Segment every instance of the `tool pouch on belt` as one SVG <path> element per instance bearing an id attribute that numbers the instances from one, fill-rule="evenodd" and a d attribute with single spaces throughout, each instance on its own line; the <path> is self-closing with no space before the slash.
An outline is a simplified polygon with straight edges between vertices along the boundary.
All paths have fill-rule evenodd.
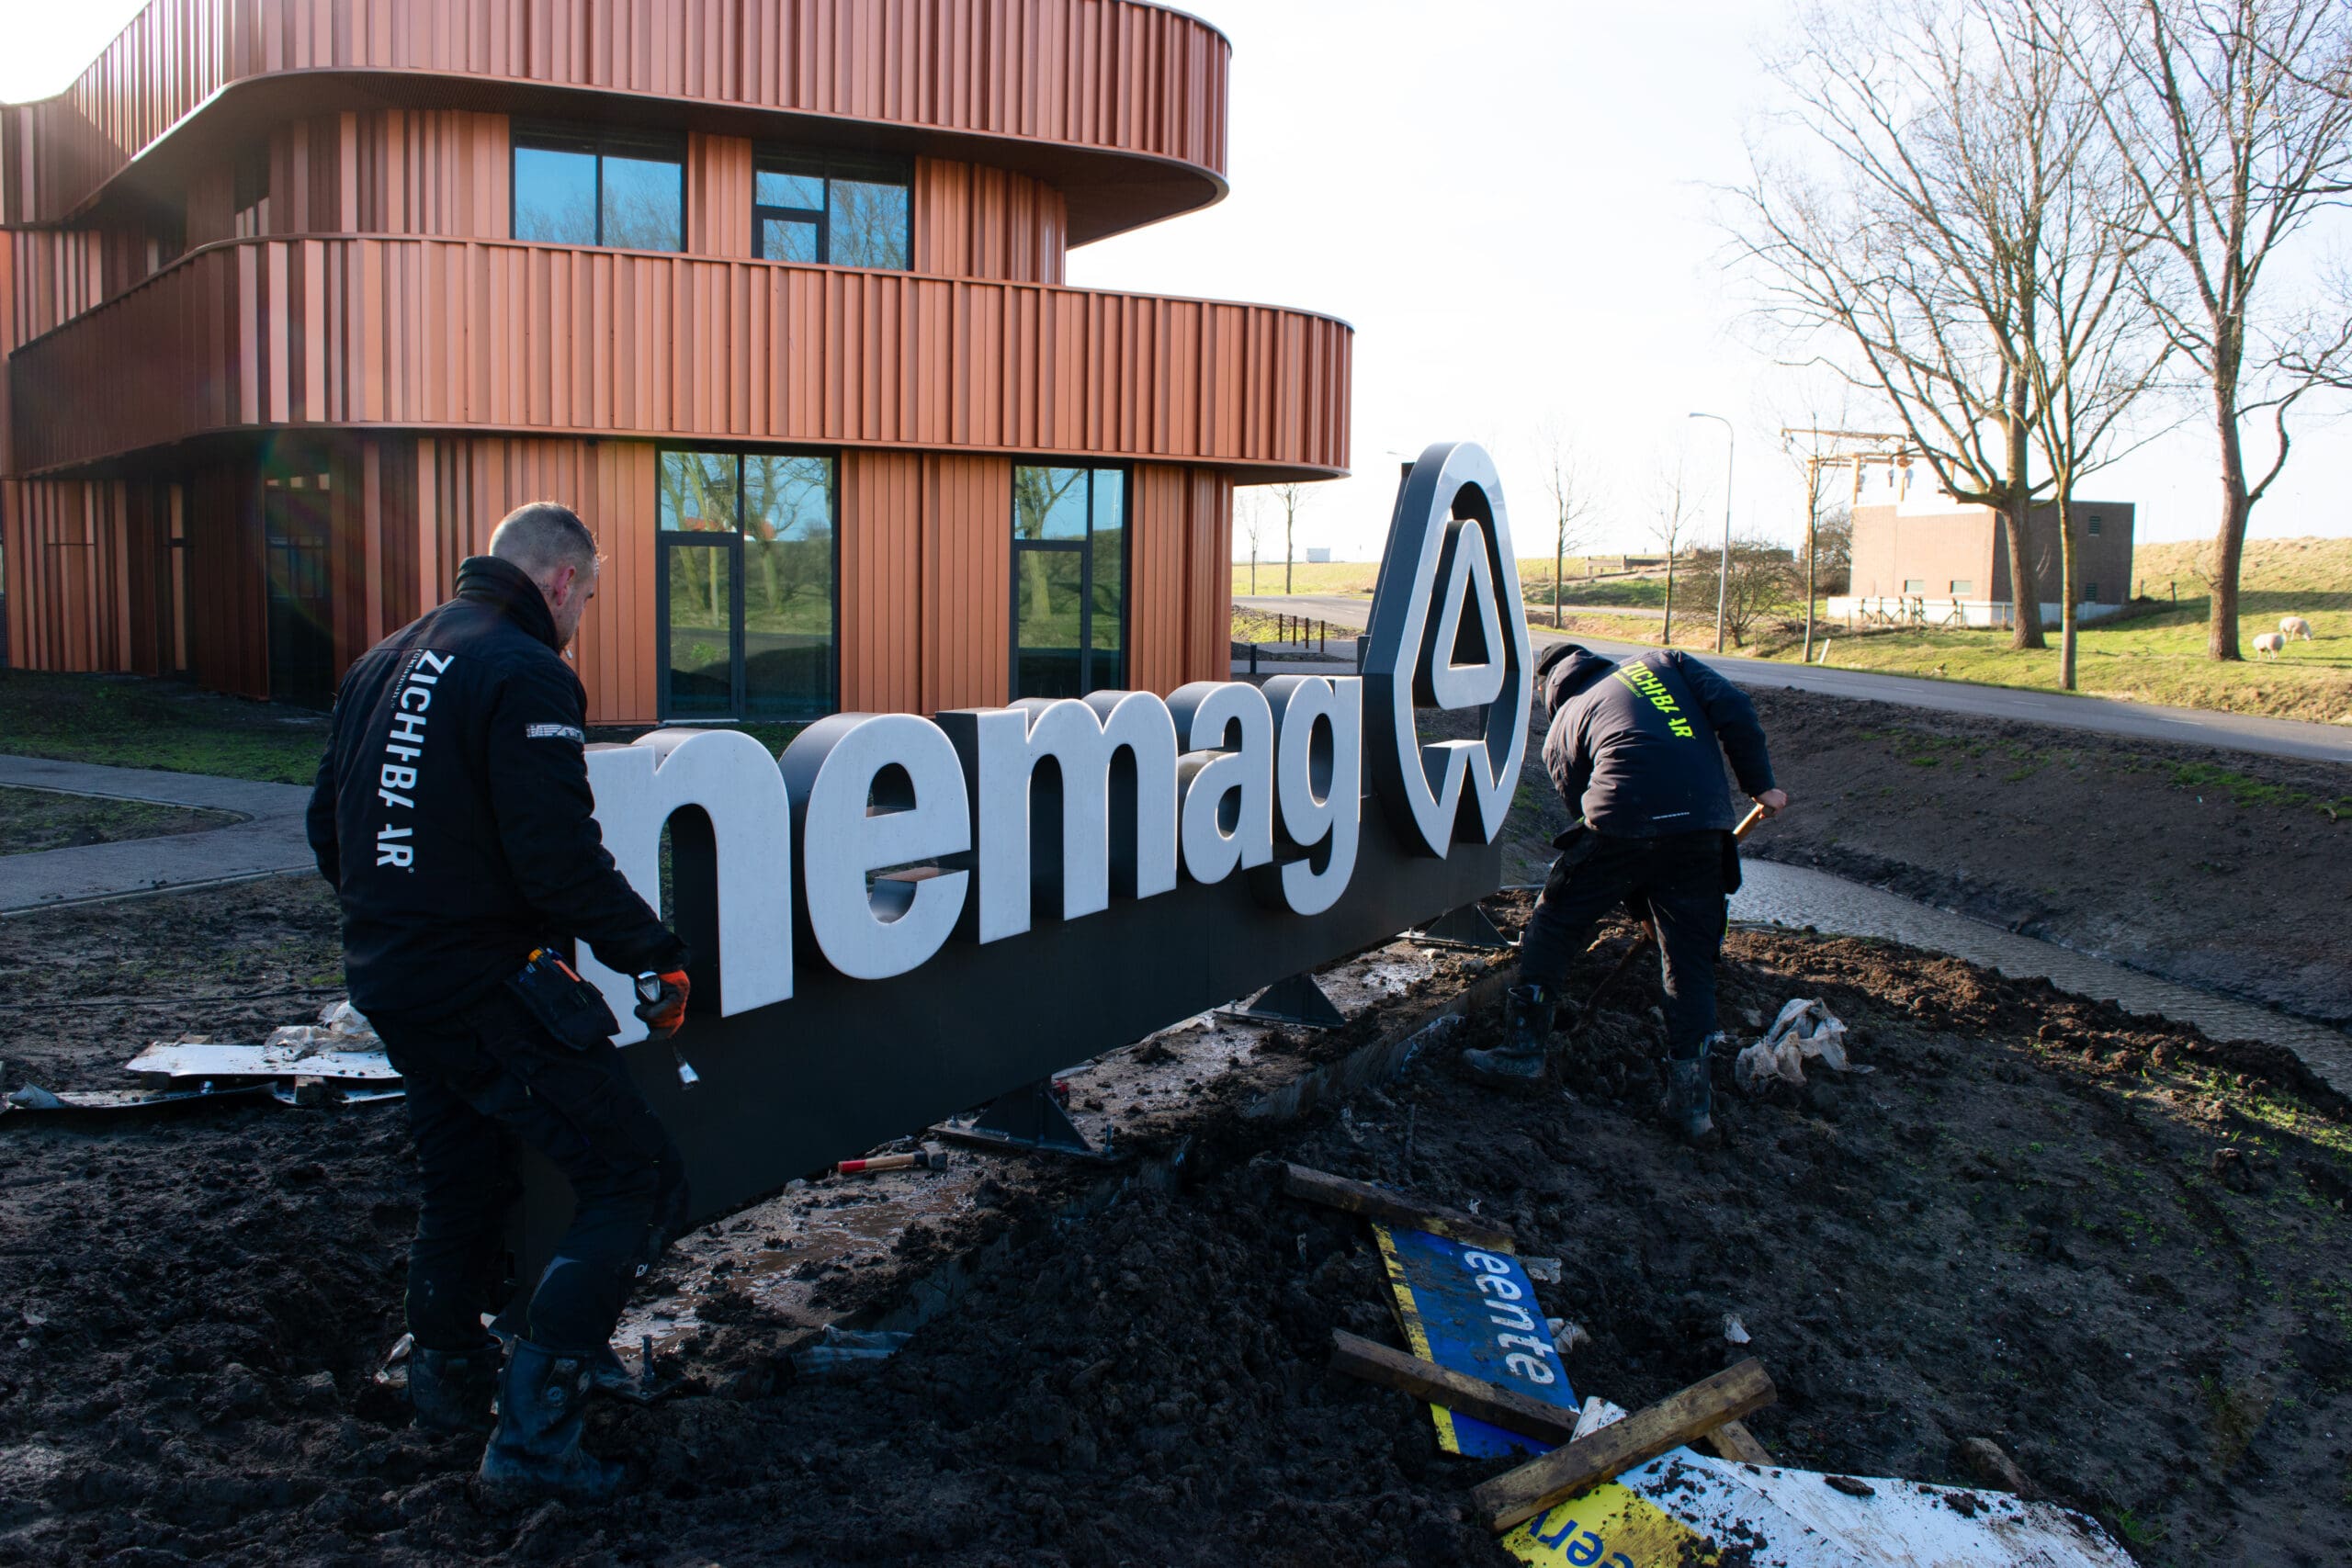
<path id="1" fill-rule="evenodd" d="M 535 948 L 524 968 L 506 978 L 505 985 L 551 1033 L 573 1050 L 588 1050 L 618 1032 L 619 1024 L 599 991 L 582 978 L 560 953 L 550 947 Z"/>

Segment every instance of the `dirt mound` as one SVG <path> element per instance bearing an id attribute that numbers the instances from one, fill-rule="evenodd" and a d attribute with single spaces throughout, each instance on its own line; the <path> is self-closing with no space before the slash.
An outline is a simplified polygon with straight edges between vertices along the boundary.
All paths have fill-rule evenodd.
<path id="1" fill-rule="evenodd" d="M 1562 1086 L 1534 1100 L 1483 1093 L 1438 1057 L 1305 1123 L 1272 1130 L 1204 1104 L 1177 1184 L 1132 1186 L 1082 1218 L 1066 1205 L 1091 1176 L 1009 1177 L 989 1232 L 1003 1239 L 966 1295 L 872 1374 L 847 1383 L 795 1381 L 785 1330 L 747 1296 L 691 1348 L 689 1392 L 650 1410 L 599 1404 L 591 1445 L 633 1460 L 638 1490 L 610 1509 L 496 1509 L 471 1485 L 472 1448 L 415 1434 L 365 1373 L 394 1330 L 410 1199 L 398 1113 L 225 1110 L 162 1124 L 10 1124 L 0 1224 L 0 1563 L 589 1562 L 1501 1562 L 1461 1501 L 1495 1465 L 1442 1456 L 1419 1406 L 1324 1371 L 1333 1326 L 1395 1341 L 1375 1255 L 1359 1224 L 1279 1197 L 1263 1154 L 1409 1188 L 1514 1227 L 1523 1251 L 1564 1260 L 1542 1303 L 1591 1336 L 1567 1360 L 1578 1388 L 1634 1406 L 1754 1353 L 1783 1395 L 1750 1425 L 1781 1459 L 1816 1469 L 1973 1483 L 1973 1440 L 1996 1442 L 2057 1499 L 2098 1512 L 2149 1562 L 2303 1562 L 2312 1542 L 2352 1539 L 2343 1470 L 2352 1443 L 2351 1141 L 2344 1105 L 2277 1060 L 1918 953 L 1862 942 L 1739 932 L 1724 974 L 1725 1021 L 1758 1025 L 1791 995 L 1820 996 L 1849 1022 L 1854 1058 L 1876 1070 L 1765 1101 L 1724 1101 L 1724 1146 L 1693 1154 L 1658 1135 L 1655 978 L 1636 972 L 1559 1055 Z M 898 1256 L 907 1273 L 938 1262 L 937 1237 L 915 1237 Z M 1579 966 L 1575 995 L 1612 958 L 1622 930 Z M 1727 1312 L 1753 1337 L 1735 1350 L 1722 1332 Z"/>

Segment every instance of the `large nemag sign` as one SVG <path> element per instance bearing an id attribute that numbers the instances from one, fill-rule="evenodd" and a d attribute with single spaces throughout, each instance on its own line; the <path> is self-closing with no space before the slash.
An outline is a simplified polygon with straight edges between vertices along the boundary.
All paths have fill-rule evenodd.
<path id="1" fill-rule="evenodd" d="M 1468 443 L 1425 451 L 1398 495 L 1360 677 L 1285 674 L 1264 683 L 1194 682 L 1169 696 L 1117 692 L 936 715 L 842 714 L 811 725 L 777 759 L 740 731 L 660 730 L 627 747 L 591 748 L 588 763 L 605 844 L 641 894 L 659 899 L 661 835 L 671 828 L 674 920 L 695 951 L 696 1015 L 684 1036 L 704 1086 L 684 1093 L 658 1052 L 626 1057 L 685 1153 L 698 1215 L 724 1211 L 829 1161 L 929 1122 L 1273 981 L 1329 963 L 1494 890 L 1500 835 L 1523 759 L 1532 658 L 1501 489 L 1487 453 Z M 1478 739 L 1422 742 L 1415 715 L 1428 707 L 1485 710 Z M 626 979 L 582 955 L 581 966 L 627 1021 L 620 1043 L 642 1040 Z"/>

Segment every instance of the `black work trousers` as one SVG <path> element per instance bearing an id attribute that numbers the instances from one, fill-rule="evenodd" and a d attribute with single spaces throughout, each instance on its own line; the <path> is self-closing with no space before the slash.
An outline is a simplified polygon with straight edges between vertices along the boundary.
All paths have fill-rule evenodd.
<path id="1" fill-rule="evenodd" d="M 1644 838 L 1609 837 L 1585 829 L 1571 835 L 1550 874 L 1521 942 L 1520 979 L 1555 990 L 1566 981 L 1570 963 L 1589 944 L 1599 919 L 1623 902 L 1652 918 L 1658 936 L 1669 1054 L 1679 1060 L 1698 1056 L 1718 1027 L 1714 971 L 1725 929 L 1728 857 L 1724 833 L 1707 831 Z"/>
<path id="2" fill-rule="evenodd" d="M 514 996 L 502 989 L 449 1017 L 423 1021 L 379 1016 L 371 1019 L 403 1079 L 422 1179 L 422 1203 L 411 1255 L 406 1306 L 408 1327 L 422 1347 L 453 1353 L 472 1350 L 484 1339 L 480 1314 L 495 1307 L 506 1212 L 518 1189 L 512 1158 L 516 1143 L 537 1150 L 566 1177 L 575 1194 L 575 1214 L 523 1310 L 509 1316 L 524 1337 L 560 1356 L 591 1357 L 605 1348 L 631 1286 L 681 1227 L 688 1198 L 681 1156 L 608 1042 L 577 1051 L 549 1033 Z"/>

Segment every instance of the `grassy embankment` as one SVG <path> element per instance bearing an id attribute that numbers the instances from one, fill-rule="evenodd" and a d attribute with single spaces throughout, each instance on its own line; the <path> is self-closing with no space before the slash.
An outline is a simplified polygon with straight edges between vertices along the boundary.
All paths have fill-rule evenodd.
<path id="1" fill-rule="evenodd" d="M 1561 602 L 1565 607 L 1654 610 L 1664 604 L 1664 577 L 1587 576 L 1581 558 L 1567 558 L 1562 580 Z M 1351 563 L 1295 563 L 1291 569 L 1292 594 L 1371 596 L 1379 569 L 1378 562 Z M 1552 595 L 1553 560 L 1522 558 L 1518 563 L 1523 598 L 1532 612 L 1549 609 Z M 1256 570 L 1256 596 L 1280 596 L 1284 592 L 1282 563 L 1261 562 Z M 1233 566 L 1232 593 L 1237 597 L 1251 596 L 1251 568 L 1245 562 Z"/>
<path id="2" fill-rule="evenodd" d="M 2085 694 L 2135 701 L 2312 720 L 2352 724 L 2352 539 L 2256 540 L 2246 550 L 2241 590 L 2241 635 L 2248 658 L 2241 664 L 2216 664 L 2204 658 L 2209 600 L 2193 570 L 2201 544 L 2145 545 L 2136 552 L 2135 588 L 2149 599 L 2112 620 L 2084 626 L 2079 639 L 2076 688 Z M 2058 689 L 2056 632 L 2044 652 L 2011 649 L 2006 633 L 1984 631 L 1878 631 L 1851 635 L 1834 626 L 1826 662 L 1838 666 L 2036 689 Z M 2278 660 L 2253 654 L 2252 639 L 2290 614 L 2310 621 L 2315 640 L 2290 642 Z M 1795 660 L 1801 644 L 1778 627 L 1744 653 Z"/>
<path id="3" fill-rule="evenodd" d="M 207 830 L 238 821 L 234 814 L 112 798 L 64 795 L 43 789 L 0 787 L 0 856 Z"/>

